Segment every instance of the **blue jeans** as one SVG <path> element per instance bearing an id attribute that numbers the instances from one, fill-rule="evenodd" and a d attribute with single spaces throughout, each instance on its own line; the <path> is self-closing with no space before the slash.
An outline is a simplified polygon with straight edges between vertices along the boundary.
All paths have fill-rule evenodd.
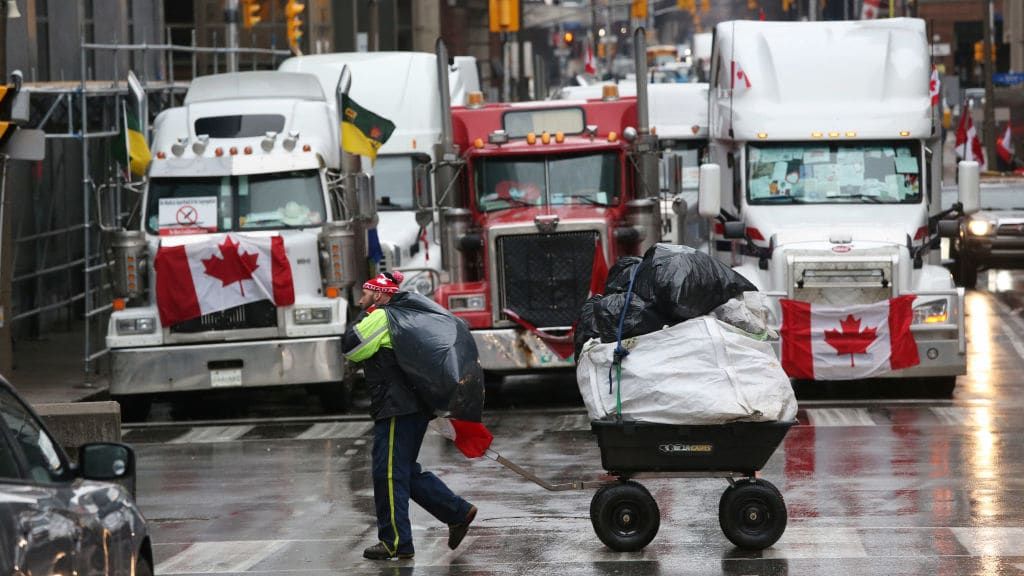
<path id="1" fill-rule="evenodd" d="M 465 520 L 470 508 L 470 503 L 452 492 L 441 480 L 431 473 L 423 471 L 417 462 L 419 451 L 430 420 L 427 416 L 418 413 L 377 420 L 374 425 L 374 441 L 372 451 L 372 470 L 379 539 L 391 553 L 413 553 L 414 549 L 409 518 L 409 497 L 444 524 L 457 524 Z"/>

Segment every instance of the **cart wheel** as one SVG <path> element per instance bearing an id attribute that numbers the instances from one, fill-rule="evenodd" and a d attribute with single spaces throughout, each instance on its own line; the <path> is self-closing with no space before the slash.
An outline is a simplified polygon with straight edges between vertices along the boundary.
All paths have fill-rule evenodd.
<path id="1" fill-rule="evenodd" d="M 733 544 L 741 548 L 760 550 L 770 547 L 782 536 L 787 524 L 787 512 L 784 500 L 780 492 L 770 482 L 760 479 L 753 479 L 730 486 L 723 494 L 719 506 L 719 520 L 722 531 Z"/>
<path id="2" fill-rule="evenodd" d="M 596 534 L 606 546 L 618 552 L 639 551 L 652 541 L 656 535 L 660 526 L 660 511 L 655 501 L 646 488 L 635 482 L 628 481 L 603 487 L 595 495 L 591 504 L 591 521 Z"/>

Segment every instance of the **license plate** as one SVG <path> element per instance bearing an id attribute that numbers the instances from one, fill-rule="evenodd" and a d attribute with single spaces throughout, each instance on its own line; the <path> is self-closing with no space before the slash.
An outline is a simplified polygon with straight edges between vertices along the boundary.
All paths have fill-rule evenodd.
<path id="1" fill-rule="evenodd" d="M 210 375 L 211 387 L 217 388 L 222 387 L 238 387 L 242 386 L 242 369 L 224 369 L 222 370 L 211 370 Z"/>

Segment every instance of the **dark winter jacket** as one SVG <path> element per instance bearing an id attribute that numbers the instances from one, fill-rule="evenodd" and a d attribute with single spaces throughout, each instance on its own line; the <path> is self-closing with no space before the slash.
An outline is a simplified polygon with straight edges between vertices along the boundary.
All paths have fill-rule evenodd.
<path id="1" fill-rule="evenodd" d="M 386 312 L 381 308 L 377 308 L 362 316 L 346 333 L 342 341 L 344 355 L 349 361 L 362 363 L 365 377 L 371 399 L 370 412 L 372 419 L 377 420 L 420 412 L 424 409 L 415 392 L 399 366 L 392 345 Z"/>

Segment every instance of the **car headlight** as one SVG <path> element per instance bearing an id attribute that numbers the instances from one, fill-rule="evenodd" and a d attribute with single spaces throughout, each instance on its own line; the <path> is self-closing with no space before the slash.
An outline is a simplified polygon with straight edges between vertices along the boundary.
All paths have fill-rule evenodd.
<path id="1" fill-rule="evenodd" d="M 116 329 L 118 334 L 127 335 L 150 334 L 155 332 L 156 326 L 155 319 L 151 317 L 143 317 L 141 318 L 118 319 L 116 323 Z"/>
<path id="2" fill-rule="evenodd" d="M 988 234 L 992 231 L 992 227 L 991 223 L 985 220 L 971 220 L 968 224 L 968 229 L 971 234 L 977 236 L 983 236 Z"/>
<path id="3" fill-rule="evenodd" d="M 434 286 L 427 274 L 420 274 L 405 280 L 402 284 L 402 289 L 414 292 L 424 296 L 431 296 L 434 291 Z"/>
<path id="4" fill-rule="evenodd" d="M 944 323 L 948 320 L 947 307 L 947 300 L 942 299 L 925 302 L 914 307 L 913 312 L 913 324 L 921 324 Z"/>
<path id="5" fill-rule="evenodd" d="M 486 306 L 486 299 L 484 294 L 468 294 L 466 295 L 450 296 L 448 299 L 448 309 L 454 312 L 465 311 L 478 311 L 485 310 Z"/>
<path id="6" fill-rule="evenodd" d="M 295 308 L 293 311 L 293 319 L 296 324 L 325 324 L 331 322 L 331 307 L 305 307 L 303 308 Z"/>

